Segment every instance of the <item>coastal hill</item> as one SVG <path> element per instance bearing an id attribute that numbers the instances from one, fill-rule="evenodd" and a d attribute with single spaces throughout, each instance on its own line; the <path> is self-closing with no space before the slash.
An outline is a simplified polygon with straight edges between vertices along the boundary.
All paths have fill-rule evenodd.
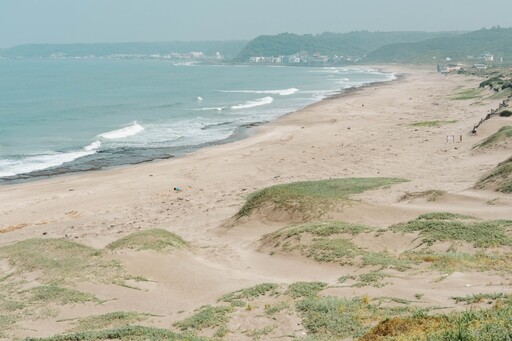
<path id="1" fill-rule="evenodd" d="M 378 62 L 417 63 L 432 62 L 432 60 L 445 60 L 448 58 L 454 61 L 459 61 L 475 58 L 489 52 L 494 55 L 494 59 L 499 61 L 502 57 L 510 62 L 512 55 L 512 29 L 495 27 L 490 29 L 483 29 L 476 31 L 455 36 L 447 36 L 415 42 L 388 44 L 390 45 L 383 46 L 368 54 L 364 61 L 371 62 Z"/>
<path id="2" fill-rule="evenodd" d="M 189 42 L 179 41 L 174 42 L 141 42 L 119 43 L 91 43 L 69 44 L 27 44 L 14 46 L 6 49 L 0 50 L 0 57 L 11 58 L 48 58 L 53 56 L 72 57 L 82 57 L 86 56 L 105 57 L 116 55 L 131 55 L 136 56 L 163 55 L 172 53 L 187 54 L 193 51 L 200 51 L 206 55 L 215 55 L 218 51 L 227 59 L 231 59 L 240 52 L 247 42 L 245 41 L 193 41 Z"/>
<path id="3" fill-rule="evenodd" d="M 324 33 L 317 35 L 305 34 L 307 35 L 301 35 L 286 33 L 271 36 L 269 35 L 262 35 L 249 42 L 235 59 L 237 61 L 247 61 L 250 57 L 261 56 L 270 56 L 291 55 L 303 51 L 311 53 L 318 53 L 331 56 L 335 55 L 354 56 L 363 56 L 383 46 L 391 44 L 416 42 L 436 38 L 444 38 L 456 36 L 459 33 L 449 32 L 438 32 L 434 33 L 430 32 L 379 32 L 357 31 L 358 32 L 340 33 Z"/>

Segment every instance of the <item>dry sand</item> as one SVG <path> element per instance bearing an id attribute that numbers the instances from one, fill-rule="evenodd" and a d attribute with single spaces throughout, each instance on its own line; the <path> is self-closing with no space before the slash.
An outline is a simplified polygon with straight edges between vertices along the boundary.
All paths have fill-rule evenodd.
<path id="1" fill-rule="evenodd" d="M 203 149 L 181 158 L 87 173 L 75 174 L 27 183 L 0 187 L 0 230 L 0 246 L 31 237 L 66 238 L 98 248 L 135 231 L 157 227 L 166 229 L 181 236 L 193 245 L 192 249 L 165 256 L 151 252 L 122 252 L 116 255 L 131 273 L 143 275 L 153 281 L 141 284 L 144 290 L 134 290 L 122 287 L 81 284 L 80 289 L 92 292 L 102 299 L 115 299 L 98 306 L 91 304 L 67 307 L 52 321 L 27 322 L 17 336 L 43 336 L 63 332 L 68 325 L 54 321 L 67 316 L 75 317 L 121 310 L 147 312 L 161 316 L 151 323 L 167 328 L 199 306 L 214 303 L 221 294 L 264 282 L 287 283 L 314 280 L 335 284 L 338 277 L 359 270 L 332 264 L 318 264 L 310 260 L 290 255 L 271 256 L 257 251 L 259 237 L 285 226 L 286 222 L 264 222 L 254 220 L 228 229 L 223 224 L 238 211 L 248 193 L 267 186 L 294 181 L 340 177 L 400 177 L 411 181 L 359 195 L 360 203 L 346 208 L 335 218 L 382 227 L 412 219 L 424 212 L 445 211 L 470 214 L 482 218 L 512 218 L 512 197 L 502 193 L 472 190 L 472 186 L 484 174 L 511 155 L 509 150 L 496 150 L 485 153 L 474 152 L 470 147 L 503 125 L 512 123 L 512 118 L 493 118 L 482 125 L 476 136 L 469 135 L 471 129 L 490 109 L 498 107 L 499 99 L 452 100 L 452 96 L 463 89 L 477 87 L 481 79 L 462 75 L 442 76 L 431 68 L 387 66 L 382 68 L 405 75 L 402 79 L 391 83 L 367 87 L 337 98 L 323 101 L 258 128 L 253 136 L 237 142 Z M 453 305 L 449 297 L 481 292 L 512 291 L 501 277 L 491 274 L 455 273 L 442 282 L 433 281 L 426 275 L 397 278 L 385 288 L 345 288 L 329 289 L 328 294 L 347 296 L 366 294 L 412 298 L 416 292 L 425 292 L 425 304 Z M 416 192 L 440 189 L 448 193 L 439 200 L 430 202 L 423 198 L 398 199 L 406 192 Z M 432 120 L 457 120 L 439 127 L 413 127 L 411 123 Z M 456 143 L 447 142 L 448 135 L 454 135 Z M 176 186 L 183 188 L 179 193 L 172 190 Z M 495 198 L 494 205 L 486 203 Z"/>

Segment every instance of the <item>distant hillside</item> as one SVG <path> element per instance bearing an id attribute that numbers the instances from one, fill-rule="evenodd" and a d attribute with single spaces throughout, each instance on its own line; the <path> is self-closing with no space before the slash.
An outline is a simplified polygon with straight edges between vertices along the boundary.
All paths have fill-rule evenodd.
<path id="1" fill-rule="evenodd" d="M 29 44 L 16 46 L 6 49 L 0 50 L 0 56 L 11 58 L 47 58 L 54 54 L 64 54 L 69 57 L 80 57 L 93 55 L 97 57 L 102 57 L 117 54 L 144 55 L 178 53 L 188 53 L 194 51 L 202 52 L 207 55 L 214 55 L 217 51 L 222 53 L 226 58 L 231 59 L 237 55 L 247 43 L 246 41 L 198 41 L 194 42 L 168 42 L 146 43 L 104 43 L 82 44 Z"/>
<path id="2" fill-rule="evenodd" d="M 312 53 L 320 52 L 319 53 L 331 56 L 336 55 L 363 56 L 378 48 L 389 44 L 409 42 L 414 42 L 441 37 L 451 37 L 457 34 L 450 32 L 438 32 L 434 33 L 424 32 L 376 32 L 361 31 L 346 33 L 325 33 L 318 35 L 299 35 L 286 33 L 270 36 L 260 36 L 249 42 L 236 58 L 237 61 L 247 61 L 250 57 L 263 56 L 270 57 L 268 56 L 291 55 L 301 51 Z"/>
<path id="3" fill-rule="evenodd" d="M 495 56 L 495 60 L 501 57 L 508 61 L 512 61 L 512 29 L 498 28 L 484 29 L 456 36 L 445 37 L 410 43 L 400 43 L 383 46 L 368 54 L 365 60 L 367 62 L 421 63 L 430 63 L 448 59 L 449 57 L 453 62 L 458 61 L 467 60 L 467 56 L 477 57 L 485 53 L 490 52 Z"/>

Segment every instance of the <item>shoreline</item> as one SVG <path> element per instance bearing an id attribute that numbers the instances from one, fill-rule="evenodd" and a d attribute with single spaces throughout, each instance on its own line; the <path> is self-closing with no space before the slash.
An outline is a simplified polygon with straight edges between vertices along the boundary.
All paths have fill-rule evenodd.
<path id="1" fill-rule="evenodd" d="M 351 95 L 356 92 L 372 86 L 382 86 L 386 84 L 399 81 L 406 76 L 382 69 L 376 69 L 376 71 L 386 74 L 392 74 L 396 78 L 386 81 L 376 81 L 361 85 L 339 90 L 335 93 L 303 107 L 284 114 L 271 121 L 262 121 L 242 125 L 236 128 L 231 135 L 227 138 L 198 145 L 179 147 L 181 148 L 168 147 L 169 152 L 157 157 L 135 162 L 130 162 L 119 164 L 93 166 L 95 165 L 86 166 L 92 162 L 84 162 L 85 169 L 73 168 L 65 164 L 52 168 L 0 178 L 0 187 L 40 181 L 50 180 L 57 177 L 62 177 L 98 172 L 108 171 L 114 169 L 171 160 L 184 157 L 203 149 L 236 142 L 258 134 L 258 128 L 271 124 L 289 115 L 292 115 L 303 110 L 313 109 L 315 106 L 327 101 L 333 100 Z M 68 163 L 71 164 L 80 164 L 80 158 Z M 171 149 L 181 149 L 179 151 L 172 153 Z M 374 68 L 370 66 L 362 65 L 360 67 Z"/>

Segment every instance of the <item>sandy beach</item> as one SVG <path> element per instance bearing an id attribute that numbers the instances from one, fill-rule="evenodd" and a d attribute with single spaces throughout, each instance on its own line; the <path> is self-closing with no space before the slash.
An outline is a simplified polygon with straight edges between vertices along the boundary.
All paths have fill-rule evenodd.
<path id="1" fill-rule="evenodd" d="M 484 151 L 471 149 L 476 143 L 512 122 L 512 117 L 494 117 L 482 124 L 476 135 L 470 134 L 472 127 L 501 101 L 490 93 L 476 99 L 454 100 L 454 95 L 466 89 L 477 88 L 482 79 L 475 76 L 438 74 L 432 67 L 378 66 L 377 67 L 402 75 L 399 80 L 362 88 L 343 96 L 325 100 L 255 129 L 250 137 L 232 143 L 205 148 L 183 157 L 99 171 L 73 174 L 42 180 L 0 187 L 0 247 L 31 238 L 61 238 L 99 249 L 131 233 L 152 228 L 162 228 L 178 235 L 191 244 L 188 249 L 166 254 L 149 251 L 116 251 L 107 256 L 120 262 L 129 273 L 143 276 L 150 280 L 134 284 L 138 289 L 121 286 L 84 282 L 77 284 L 76 289 L 94 294 L 104 302 L 60 306 L 58 312 L 51 317 L 36 319 L 30 316 L 22 319 L 11 334 L 17 337 L 56 335 L 69 329 L 74 318 L 117 311 L 140 311 L 154 316 L 141 324 L 172 329 L 173 323 L 192 314 L 195 309 L 208 304 L 214 305 L 219 297 L 233 291 L 263 283 L 289 284 L 300 281 L 322 281 L 332 286 L 321 294 L 345 297 L 365 295 L 399 297 L 412 300 L 417 292 L 422 292 L 422 304 L 446 307 L 446 311 L 461 309 L 449 297 L 487 292 L 512 292 L 512 275 L 480 272 L 453 272 L 441 281 L 432 281 L 438 274 L 428 270 L 395 276 L 385 287 L 337 287 L 338 277 L 363 271 L 358 267 L 319 262 L 294 254 L 270 254 L 262 249 L 259 241 L 262 236 L 287 226 L 294 218 L 278 213 L 233 221 L 232 217 L 239 211 L 250 193 L 269 186 L 297 181 L 352 177 L 389 177 L 409 180 L 389 187 L 365 192 L 352 198 L 358 200 L 329 215 L 329 219 L 386 228 L 391 225 L 411 220 L 424 213 L 445 211 L 470 215 L 483 219 L 512 219 L 512 195 L 488 190 L 475 190 L 474 185 L 481 177 L 510 156 L 510 148 L 496 148 Z M 259 320 L 238 318 L 230 322 L 227 340 L 252 340 L 241 331 L 258 325 Z M 366 239 L 359 243 L 369 250 L 389 250 L 394 253 L 415 241 L 389 238 L 384 246 L 381 241 Z M 297 320 L 283 319 L 273 331 L 273 335 L 304 335 L 305 329 Z M 420 196 L 403 197 L 407 193 L 417 193 L 432 190 L 443 191 L 439 200 L 430 201 Z M 5 260 L 0 260 L 0 278 L 14 272 L 14 267 Z M 438 126 L 413 126 L 414 123 L 435 120 L 452 122 Z M 27 279 L 38 277 L 27 273 Z"/>

